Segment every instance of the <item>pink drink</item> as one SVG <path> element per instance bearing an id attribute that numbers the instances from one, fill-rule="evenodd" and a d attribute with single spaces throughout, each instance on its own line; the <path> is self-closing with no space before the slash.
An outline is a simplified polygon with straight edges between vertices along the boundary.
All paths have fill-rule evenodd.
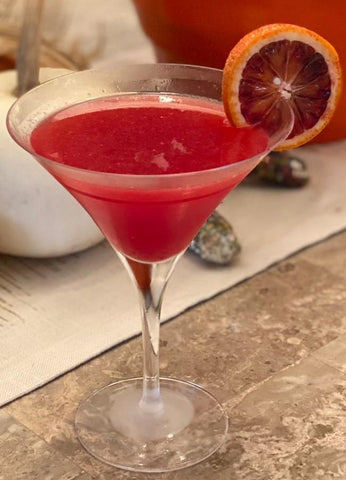
<path id="1" fill-rule="evenodd" d="M 44 120 L 32 133 L 31 142 L 33 150 L 39 155 L 55 162 L 90 171 L 102 172 L 103 182 L 77 178 L 73 175 L 74 169 L 61 169 L 50 167 L 51 172 L 75 197 L 87 209 L 114 247 L 130 258 L 144 262 L 154 262 L 169 258 L 185 249 L 204 222 L 228 192 L 236 186 L 249 171 L 241 168 L 232 175 L 219 175 L 216 181 L 196 180 L 196 174 L 190 174 L 194 181 L 189 182 L 189 172 L 198 172 L 225 166 L 257 155 L 266 150 L 268 143 L 268 136 L 263 130 L 254 128 L 237 129 L 230 126 L 219 103 L 188 97 L 165 94 L 161 95 L 123 95 L 94 100 L 70 107 Z M 133 175 L 147 176 L 153 180 L 141 188 L 131 188 L 131 179 Z M 163 185 L 162 178 L 167 176 L 173 178 L 181 173 L 182 183 L 171 188 L 167 182 Z M 117 185 L 107 185 L 107 173 L 111 178 L 117 173 L 120 179 Z"/>

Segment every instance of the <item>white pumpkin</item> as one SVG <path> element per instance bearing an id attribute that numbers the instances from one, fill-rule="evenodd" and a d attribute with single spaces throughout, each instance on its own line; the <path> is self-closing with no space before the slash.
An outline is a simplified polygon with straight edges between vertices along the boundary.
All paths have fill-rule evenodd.
<path id="1" fill-rule="evenodd" d="M 17 256 L 38 257 L 49 257 L 60 256 L 83 250 L 103 240 L 103 235 L 88 215 L 73 197 L 29 154 L 17 145 L 7 132 L 6 123 L 6 114 L 16 98 L 13 94 L 17 79 L 15 70 L 0 72 L 0 252 Z M 64 69 L 43 68 L 40 72 L 40 82 L 48 79 L 70 72 Z"/>

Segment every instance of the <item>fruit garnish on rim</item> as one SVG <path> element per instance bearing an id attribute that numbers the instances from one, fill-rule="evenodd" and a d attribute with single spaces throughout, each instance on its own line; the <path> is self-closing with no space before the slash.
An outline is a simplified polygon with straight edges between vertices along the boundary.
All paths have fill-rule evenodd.
<path id="1" fill-rule="evenodd" d="M 338 55 L 333 46 L 326 40 L 317 34 L 303 27 L 289 24 L 269 24 L 261 27 L 244 36 L 232 50 L 227 58 L 223 75 L 223 100 L 225 111 L 231 123 L 238 127 L 258 124 L 269 130 L 280 120 L 282 111 L 290 107 L 294 116 L 294 124 L 291 132 L 285 141 L 280 144 L 277 150 L 283 150 L 295 148 L 306 143 L 321 132 L 330 120 L 336 108 L 341 91 L 342 75 Z"/>

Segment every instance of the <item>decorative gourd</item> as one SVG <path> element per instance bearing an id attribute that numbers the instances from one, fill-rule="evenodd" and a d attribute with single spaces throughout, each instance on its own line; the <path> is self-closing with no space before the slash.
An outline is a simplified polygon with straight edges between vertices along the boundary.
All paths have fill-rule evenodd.
<path id="1" fill-rule="evenodd" d="M 318 33 L 332 43 L 339 53 L 342 69 L 346 72 L 346 0 L 319 1 L 313 0 L 213 0 L 201 0 L 197 2 L 182 0 L 133 0 L 143 28 L 154 44 L 159 62 L 190 63 L 222 68 L 231 49 L 244 35 L 262 25 L 273 23 L 291 23 L 308 28 Z M 314 141 L 319 142 L 331 141 L 346 137 L 346 87 L 343 92 L 337 109 L 329 125 Z"/>
<path id="2" fill-rule="evenodd" d="M 104 237 L 89 216 L 72 196 L 36 161 L 16 144 L 7 132 L 6 123 L 6 116 L 9 109 L 15 100 L 14 92 L 17 82 L 16 71 L 9 70 L 0 73 L 0 252 L 17 256 L 38 257 L 49 257 L 60 256 L 83 250 L 101 241 Z M 49 79 L 69 72 L 69 70 L 61 69 L 44 68 L 40 70 L 40 83 Z"/>

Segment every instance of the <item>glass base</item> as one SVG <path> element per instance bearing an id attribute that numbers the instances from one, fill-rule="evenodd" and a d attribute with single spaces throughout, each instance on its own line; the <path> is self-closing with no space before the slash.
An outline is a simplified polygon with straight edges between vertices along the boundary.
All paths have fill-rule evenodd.
<path id="1" fill-rule="evenodd" d="M 163 405 L 151 410 L 140 406 L 143 378 L 135 378 L 114 383 L 95 392 L 81 404 L 77 411 L 75 425 L 79 440 L 86 450 L 100 460 L 116 467 L 128 470 L 142 472 L 164 472 L 181 469 L 198 463 L 213 454 L 224 442 L 228 428 L 228 419 L 221 405 L 211 394 L 195 384 L 174 379 L 162 378 L 160 384 Z"/>

